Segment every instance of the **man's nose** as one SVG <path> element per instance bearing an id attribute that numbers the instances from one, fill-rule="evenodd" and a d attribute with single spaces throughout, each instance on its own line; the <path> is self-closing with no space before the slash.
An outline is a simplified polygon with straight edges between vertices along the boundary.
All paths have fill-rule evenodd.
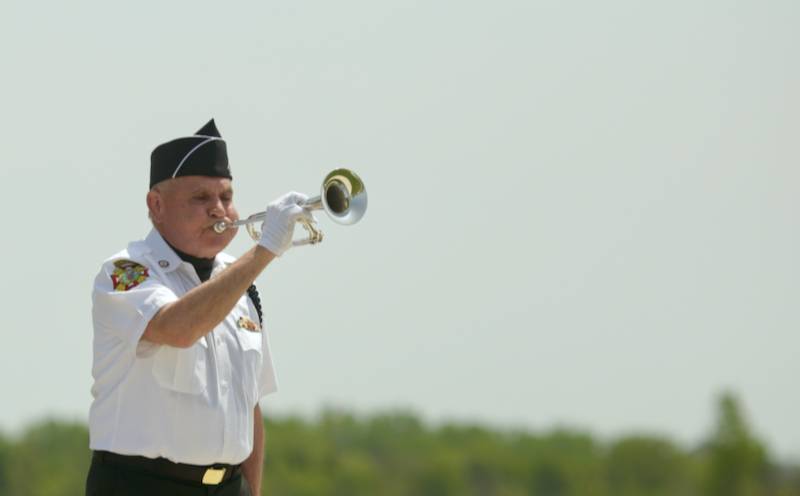
<path id="1" fill-rule="evenodd" d="M 221 199 L 217 199 L 211 206 L 209 210 L 209 216 L 216 218 L 223 218 L 225 215 L 225 209 Z"/>

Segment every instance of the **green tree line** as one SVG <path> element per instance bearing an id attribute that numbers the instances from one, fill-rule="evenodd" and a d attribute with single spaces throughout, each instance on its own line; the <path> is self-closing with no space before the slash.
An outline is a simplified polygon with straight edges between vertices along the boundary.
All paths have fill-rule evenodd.
<path id="1" fill-rule="evenodd" d="M 774 461 L 762 442 L 754 436 L 734 395 L 724 393 L 717 401 L 715 426 L 701 445 L 687 450 L 664 437 L 655 435 L 631 435 L 603 443 L 584 432 L 564 429 L 541 433 L 493 429 L 479 425 L 449 424 L 431 427 L 409 412 L 392 412 L 359 417 L 342 411 L 326 411 L 313 421 L 291 416 L 265 419 L 267 446 L 264 468 L 263 494 L 278 496 L 362 495 L 499 496 L 543 495 L 616 496 L 706 495 L 713 496 L 800 496 L 800 467 Z M 14 437 L 0 435 L 0 496 L 81 496 L 90 459 L 87 428 L 82 424 L 46 420 L 31 426 L 24 433 Z"/>

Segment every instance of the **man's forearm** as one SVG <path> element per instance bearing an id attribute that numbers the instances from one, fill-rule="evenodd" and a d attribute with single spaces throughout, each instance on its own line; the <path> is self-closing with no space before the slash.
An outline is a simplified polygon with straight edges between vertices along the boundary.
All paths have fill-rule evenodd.
<path id="1" fill-rule="evenodd" d="M 180 347 L 189 347 L 219 324 L 230 312 L 236 303 L 255 279 L 276 256 L 258 244 L 218 275 L 190 291 L 175 302 L 165 305 L 150 321 L 141 339 L 156 343 Z"/>
<path id="2" fill-rule="evenodd" d="M 257 496 L 261 494 L 261 489 L 262 471 L 264 455 L 264 433 L 263 418 L 261 414 L 260 407 L 257 405 L 254 412 L 253 450 L 249 457 L 242 463 L 242 471 L 249 484 L 251 490 L 252 496 Z"/>

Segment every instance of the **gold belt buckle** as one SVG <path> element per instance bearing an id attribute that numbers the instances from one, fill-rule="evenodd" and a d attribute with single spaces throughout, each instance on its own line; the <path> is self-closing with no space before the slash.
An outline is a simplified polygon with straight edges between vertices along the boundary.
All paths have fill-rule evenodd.
<path id="1" fill-rule="evenodd" d="M 226 469 L 222 468 L 219 469 L 215 468 L 208 468 L 205 472 L 202 481 L 203 484 L 208 485 L 217 485 L 221 483 L 225 475 Z"/>

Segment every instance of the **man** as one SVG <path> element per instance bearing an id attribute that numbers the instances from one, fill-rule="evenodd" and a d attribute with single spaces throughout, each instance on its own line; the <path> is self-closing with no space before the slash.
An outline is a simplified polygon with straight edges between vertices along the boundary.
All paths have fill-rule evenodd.
<path id="1" fill-rule="evenodd" d="M 237 233 L 233 228 L 218 234 L 212 227 L 219 221 L 231 222 L 239 219 L 234 204 L 226 146 L 212 119 L 194 135 L 159 144 L 151 155 L 150 186 L 146 201 L 154 228 L 145 240 L 130 243 L 127 248 L 107 260 L 96 278 L 93 293 L 94 359 L 92 392 L 94 399 L 90 412 L 90 447 L 94 451 L 85 494 L 106 496 L 127 495 L 259 495 L 263 454 L 263 422 L 257 400 L 277 389 L 268 340 L 253 282 L 265 267 L 291 247 L 295 221 L 312 216 L 300 206 L 308 198 L 291 192 L 268 205 L 260 242 L 237 260 L 221 252 Z"/>

